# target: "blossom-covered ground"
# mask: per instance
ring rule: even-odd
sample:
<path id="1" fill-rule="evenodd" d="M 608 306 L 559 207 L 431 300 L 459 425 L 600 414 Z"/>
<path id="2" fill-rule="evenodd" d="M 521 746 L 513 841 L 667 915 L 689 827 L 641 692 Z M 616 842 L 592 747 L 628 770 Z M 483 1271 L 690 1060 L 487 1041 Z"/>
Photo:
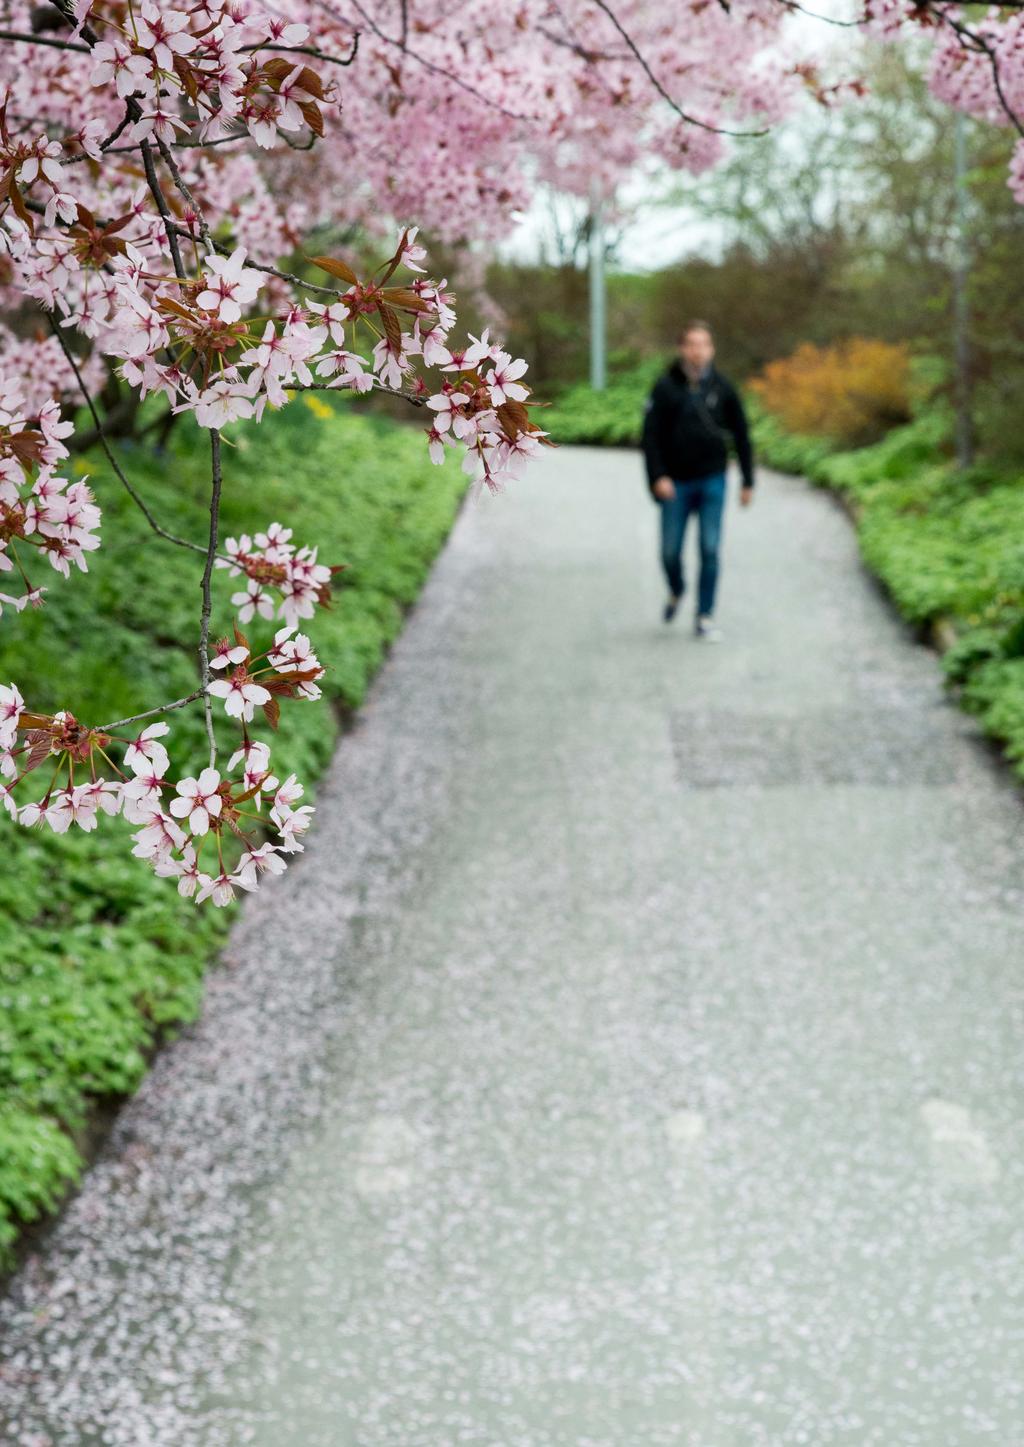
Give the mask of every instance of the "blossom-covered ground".
<path id="1" fill-rule="evenodd" d="M 935 660 L 910 642 L 858 566 L 851 530 L 825 497 L 769 476 L 751 514 L 727 516 L 721 648 L 660 624 L 654 521 L 634 457 L 562 449 L 507 495 L 467 511 L 330 776 L 306 855 L 248 905 L 212 984 L 204 1020 L 161 1058 L 70 1210 L 4 1302 L 0 1437 L 18 1447 L 425 1447 L 455 1442 L 506 1447 L 765 1447 L 1013 1442 L 1021 1419 L 1019 1258 L 1022 1232 L 1019 796 L 942 697 Z"/>

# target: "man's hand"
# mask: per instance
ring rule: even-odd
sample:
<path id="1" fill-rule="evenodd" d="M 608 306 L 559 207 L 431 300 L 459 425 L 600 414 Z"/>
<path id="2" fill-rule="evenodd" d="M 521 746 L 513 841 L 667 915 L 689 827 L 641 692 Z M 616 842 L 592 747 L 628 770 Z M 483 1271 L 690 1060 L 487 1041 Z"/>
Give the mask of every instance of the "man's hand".
<path id="1" fill-rule="evenodd" d="M 753 494 L 754 490 L 752 486 L 742 486 L 739 498 L 741 507 L 749 507 L 753 500 Z"/>
<path id="2" fill-rule="evenodd" d="M 657 479 L 653 486 L 653 493 L 656 498 L 661 501 L 668 501 L 673 499 L 675 495 L 675 486 L 673 480 L 667 476 L 662 476 Z"/>

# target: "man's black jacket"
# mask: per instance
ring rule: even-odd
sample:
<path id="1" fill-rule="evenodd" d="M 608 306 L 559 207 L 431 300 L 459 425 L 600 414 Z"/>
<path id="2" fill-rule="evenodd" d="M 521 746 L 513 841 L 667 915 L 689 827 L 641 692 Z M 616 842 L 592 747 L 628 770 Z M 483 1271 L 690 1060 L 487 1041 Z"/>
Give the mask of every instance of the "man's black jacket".
<path id="1" fill-rule="evenodd" d="M 679 481 L 704 478 L 726 470 L 728 433 L 734 440 L 744 486 L 753 486 L 753 455 L 746 418 L 739 396 L 732 384 L 712 367 L 692 386 L 678 361 L 656 383 L 644 414 L 643 441 L 649 488 L 663 475 Z"/>

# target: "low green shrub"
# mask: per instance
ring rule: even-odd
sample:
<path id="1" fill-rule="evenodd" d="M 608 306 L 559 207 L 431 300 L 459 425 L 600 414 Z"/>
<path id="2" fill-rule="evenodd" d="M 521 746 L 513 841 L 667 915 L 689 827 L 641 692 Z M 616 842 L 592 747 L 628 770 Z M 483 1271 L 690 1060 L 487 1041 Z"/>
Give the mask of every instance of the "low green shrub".
<path id="1" fill-rule="evenodd" d="M 566 389 L 552 406 L 538 414 L 541 425 L 557 445 L 639 446 L 645 405 L 652 388 L 664 364 L 652 363 L 646 366 L 614 376 L 605 390 L 595 393 L 589 385 L 581 384 Z"/>
<path id="2" fill-rule="evenodd" d="M 173 886 L 130 858 L 124 821 L 108 821 L 94 833 L 59 836 L 17 828 L 3 817 L 5 870 L 0 878 L 0 1262 L 24 1223 L 51 1209 L 82 1166 L 74 1141 L 97 1098 L 127 1094 L 139 1084 L 155 1039 L 198 1013 L 204 972 L 233 913 L 180 901 Z M 323 561 L 349 564 L 337 580 L 334 601 L 307 628 L 327 669 L 324 704 L 286 703 L 273 752 L 277 773 L 312 781 L 329 759 L 338 730 L 338 709 L 358 706 L 451 524 L 466 482 L 457 465 L 432 466 L 420 433 L 313 398 L 301 399 L 256 427 L 235 427 L 226 433 L 223 536 L 254 531 L 276 519 L 293 528 L 297 541 L 317 542 Z M 43 609 L 0 624 L 0 682 L 16 681 L 32 707 L 47 712 L 64 706 L 89 723 L 131 715 L 195 687 L 201 559 L 155 538 L 99 453 L 74 460 L 79 471 L 89 473 L 103 512 L 103 547 L 90 558 L 90 571 L 65 583 L 55 575 Z M 165 457 L 125 447 L 121 461 L 158 520 L 181 536 L 204 539 L 208 438 L 191 424 L 182 426 Z M 174 716 L 171 748 L 178 764 L 201 757 L 203 723 L 198 710 Z M 229 630 L 237 581 L 215 572 L 214 637 Z M 270 625 L 253 620 L 250 636 L 270 638 Z"/>

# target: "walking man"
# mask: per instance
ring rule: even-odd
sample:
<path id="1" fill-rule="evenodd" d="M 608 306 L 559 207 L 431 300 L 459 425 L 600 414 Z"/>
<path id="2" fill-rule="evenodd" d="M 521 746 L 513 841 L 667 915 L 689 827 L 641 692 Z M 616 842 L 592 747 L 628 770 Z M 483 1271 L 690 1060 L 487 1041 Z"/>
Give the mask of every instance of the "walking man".
<path id="1" fill-rule="evenodd" d="M 705 641 L 719 641 L 721 636 L 713 620 L 718 577 L 721 528 L 726 489 L 727 439 L 731 433 L 742 474 L 741 505 L 751 504 L 754 483 L 753 456 L 745 413 L 736 389 L 713 365 L 715 347 L 709 324 L 696 320 L 687 323 L 679 335 L 677 359 L 655 385 L 647 406 L 642 435 L 650 492 L 660 506 L 662 561 L 670 591 L 663 615 L 666 623 L 674 619 L 685 590 L 681 555 L 689 516 L 696 512 L 699 522 L 700 566 L 695 631 Z"/>

